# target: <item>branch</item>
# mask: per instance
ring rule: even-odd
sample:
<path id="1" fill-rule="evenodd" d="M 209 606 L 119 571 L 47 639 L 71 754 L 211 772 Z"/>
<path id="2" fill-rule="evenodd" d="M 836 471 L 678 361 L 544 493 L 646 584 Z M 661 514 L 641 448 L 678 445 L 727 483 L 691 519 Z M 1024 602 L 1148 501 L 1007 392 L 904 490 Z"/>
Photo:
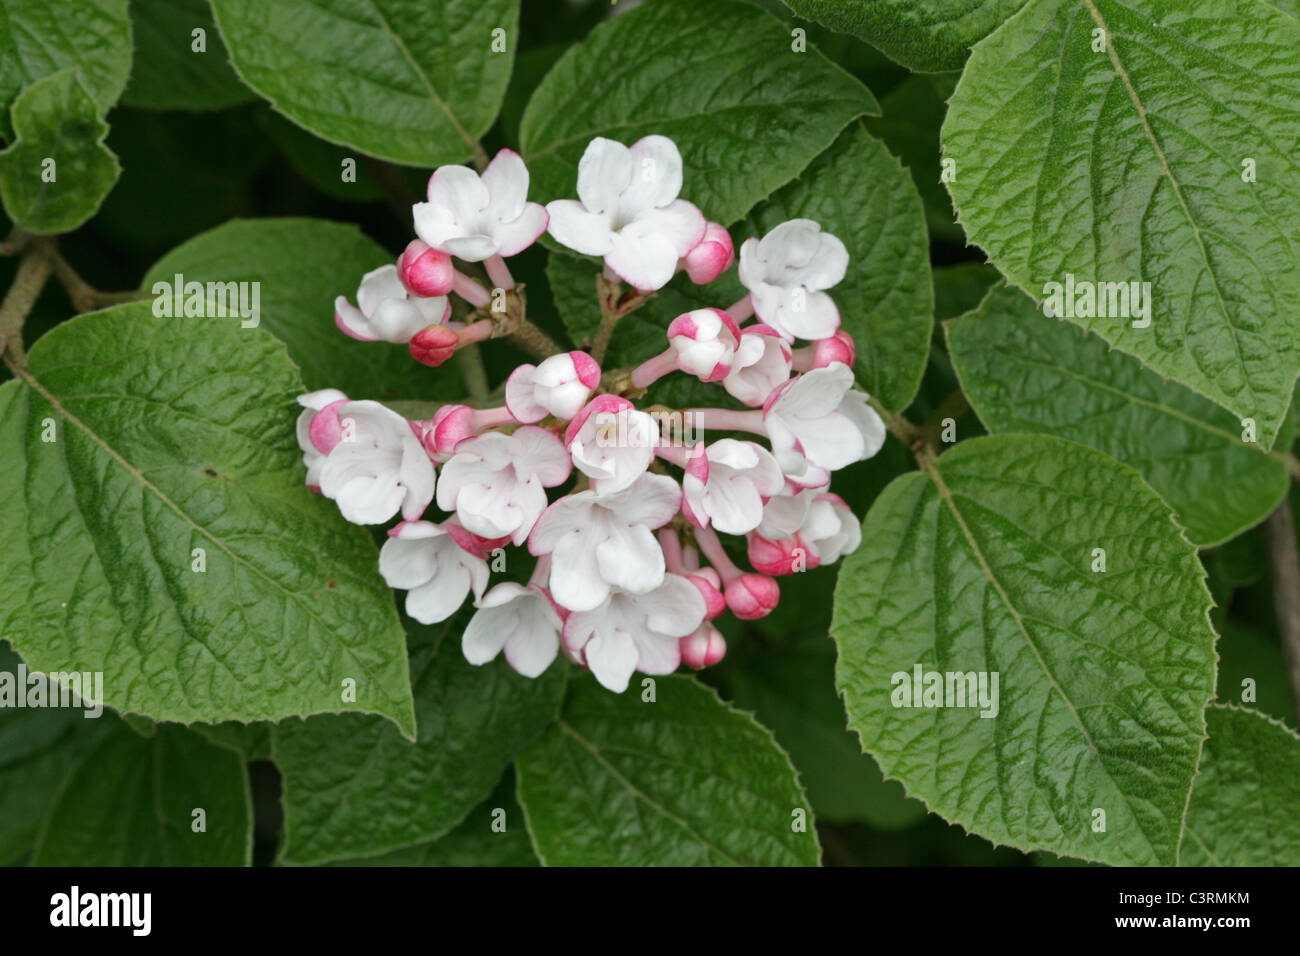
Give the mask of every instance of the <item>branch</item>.
<path id="1" fill-rule="evenodd" d="M 1288 497 L 1283 497 L 1282 501 L 1263 523 L 1269 555 L 1274 607 L 1296 715 L 1300 721 L 1300 550 L 1298 550 L 1296 526 Z"/>
<path id="2" fill-rule="evenodd" d="M 619 320 L 645 303 L 649 297 L 634 291 L 627 295 L 623 295 L 621 281 L 608 279 L 603 275 L 598 275 L 596 279 L 597 293 L 602 315 L 602 319 L 592 344 L 591 353 L 592 357 L 598 364 L 602 363 L 616 325 Z"/>
<path id="3" fill-rule="evenodd" d="M 51 254 L 52 246 L 45 240 L 33 240 L 25 245 L 13 282 L 0 305 L 0 348 L 7 362 L 15 372 L 25 368 L 26 357 L 22 335 L 24 323 L 33 308 L 54 268 Z"/>

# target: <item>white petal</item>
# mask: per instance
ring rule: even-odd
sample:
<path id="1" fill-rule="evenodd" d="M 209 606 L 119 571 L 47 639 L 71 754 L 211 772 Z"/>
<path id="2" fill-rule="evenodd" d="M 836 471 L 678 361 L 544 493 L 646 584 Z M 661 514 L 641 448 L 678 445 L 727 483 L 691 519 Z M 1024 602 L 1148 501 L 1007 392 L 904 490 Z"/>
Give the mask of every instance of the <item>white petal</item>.
<path id="1" fill-rule="evenodd" d="M 577 190 L 579 198 L 586 209 L 598 214 L 616 212 L 623 193 L 629 188 L 634 172 L 632 154 L 628 147 L 621 143 L 602 137 L 596 137 L 589 144 L 579 162 L 577 176 Z"/>
<path id="2" fill-rule="evenodd" d="M 617 694 L 625 691 L 640 658 L 640 652 L 632 638 L 626 631 L 618 629 L 599 632 L 587 642 L 584 649 L 585 659 L 592 673 L 603 686 Z"/>
<path id="3" fill-rule="evenodd" d="M 591 213 L 579 202 L 572 200 L 555 200 L 545 207 L 549 215 L 548 231 L 561 244 L 582 254 L 598 256 L 604 256 L 611 250 L 615 235 L 609 227 L 608 217 Z"/>

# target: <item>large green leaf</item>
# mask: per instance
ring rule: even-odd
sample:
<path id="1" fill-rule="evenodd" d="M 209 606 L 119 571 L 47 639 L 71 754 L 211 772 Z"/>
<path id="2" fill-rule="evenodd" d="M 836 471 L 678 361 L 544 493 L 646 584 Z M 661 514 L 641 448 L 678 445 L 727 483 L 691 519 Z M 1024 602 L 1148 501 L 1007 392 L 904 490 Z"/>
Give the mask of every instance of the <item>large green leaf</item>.
<path id="1" fill-rule="evenodd" d="M 118 178 L 120 168 L 114 154 L 102 142 L 108 131 L 95 103 L 74 71 L 68 70 L 42 79 L 25 88 L 13 105 L 14 142 L 0 153 L 0 199 L 8 216 L 17 225 L 32 233 L 54 234 L 72 231 L 94 215 Z"/>
<path id="2" fill-rule="evenodd" d="M 945 324 L 951 357 L 971 405 L 991 432 L 1044 432 L 1088 445 L 1137 469 L 1174 510 L 1193 542 L 1204 546 L 1218 543 L 1261 521 L 1278 504 L 1290 483 L 1281 453 L 1268 453 L 1260 444 L 1243 442 L 1240 422 L 1229 413 L 1188 389 L 1164 380 L 1132 357 L 1108 348 L 1103 341 L 1073 325 L 1046 317 L 1020 291 L 1004 287 L 993 290 L 977 311 Z"/>
<path id="3" fill-rule="evenodd" d="M 445 835 L 490 793 L 517 752 L 535 738 L 558 713 L 567 665 L 561 662 L 535 681 L 517 675 L 500 659 L 482 667 L 470 666 L 461 653 L 459 637 L 465 623 L 463 614 L 440 628 L 437 639 L 414 652 L 411 663 L 419 743 L 406 741 L 389 723 L 373 717 L 321 717 L 280 723 L 272 733 L 272 756 L 283 777 L 284 835 L 279 859 L 286 864 L 321 863 L 350 857 L 369 856 L 417 846 Z"/>
<path id="4" fill-rule="evenodd" d="M 260 282 L 261 323 L 286 345 L 309 389 L 334 387 L 357 399 L 424 398 L 452 398 L 463 394 L 455 363 L 433 370 L 414 361 L 405 345 L 358 342 L 339 331 L 333 322 L 334 298 L 342 294 L 355 303 L 357 286 L 364 273 L 395 259 L 353 226 L 313 219 L 288 218 L 263 220 L 234 220 L 194 238 L 170 252 L 150 269 L 142 284 L 147 291 L 159 282 L 174 286 L 177 273 L 187 282 Z"/>
<path id="5" fill-rule="evenodd" d="M 132 40 L 126 0 L 61 0 L 57 4 L 46 0 L 5 0 L 0 25 L 0 134 L 7 139 L 12 131 L 8 119 L 8 110 L 21 89 L 35 81 L 69 68 L 76 70 L 102 114 L 119 98 L 131 70 Z"/>
<path id="6" fill-rule="evenodd" d="M 0 629 L 30 666 L 45 671 L 102 671 L 105 703 L 117 709 L 170 721 L 258 720 L 347 709 L 387 716 L 413 734 L 414 724 L 403 635 L 390 592 L 377 574 L 375 549 L 366 532 L 343 521 L 331 503 L 307 492 L 293 429 L 301 383 L 283 348 L 262 329 L 242 328 L 238 318 L 156 318 L 146 302 L 90 314 L 60 325 L 35 344 L 23 379 L 0 386 L 0 442 L 7 465 L 0 477 L 0 524 L 11 532 L 0 558 Z M 346 680 L 355 682 L 355 700 L 343 700 Z"/>
<path id="7" fill-rule="evenodd" d="M 1192 794 L 1181 858 L 1183 865 L 1244 866 L 1300 866 L 1300 736 L 1278 721 L 1250 709 L 1216 704 L 1206 709 L 1208 731 L 1198 777 Z"/>
<path id="8" fill-rule="evenodd" d="M 675 140 L 685 161 L 682 197 L 697 204 L 708 218 L 728 225 L 806 167 L 854 117 L 880 110 L 867 88 L 813 49 L 792 53 L 792 36 L 774 17 L 748 4 L 724 0 L 701 4 L 692 0 L 655 0 L 607 22 L 562 57 L 535 92 L 523 118 L 520 137 L 538 200 L 575 196 L 577 163 L 590 141 L 599 135 L 629 143 L 649 134 L 663 134 Z"/>
<path id="9" fill-rule="evenodd" d="M 428 167 L 471 159 L 478 138 L 492 125 L 506 90 L 517 42 L 518 0 L 275 0 L 210 0 L 237 73 L 279 111 L 321 137 L 394 162 Z"/>
<path id="10" fill-rule="evenodd" d="M 853 336 L 857 347 L 855 373 L 866 390 L 890 409 L 902 411 L 916 394 L 925 367 L 933 322 L 933 297 L 924 209 L 911 177 L 886 148 L 855 123 L 796 180 L 760 205 L 746 221 L 746 232 L 763 234 L 790 218 L 812 218 L 844 242 L 851 260 L 844 281 L 829 291 L 840 311 L 844 329 Z"/>
<path id="11" fill-rule="evenodd" d="M 494 791 L 453 830 L 436 840 L 373 857 L 353 858 L 337 861 L 334 865 L 344 866 L 457 867 L 533 867 L 540 865 L 527 832 L 522 811 L 515 796 L 515 777 L 508 770 Z"/>
<path id="12" fill-rule="evenodd" d="M 1026 0 L 783 0 L 797 15 L 819 22 L 832 29 L 853 35 L 881 50 L 897 62 L 915 71 L 930 72 L 960 69 L 972 45 L 993 31 L 1025 4 Z"/>
<path id="13" fill-rule="evenodd" d="M 160 726 L 153 738 L 144 739 L 120 723 L 86 754 L 70 776 L 45 817 L 31 863 L 43 866 L 238 866 L 251 864 L 252 810 L 247 770 L 239 755 L 211 744 L 183 728 Z"/>
<path id="14" fill-rule="evenodd" d="M 228 54 L 217 30 L 207 0 L 131 0 L 136 54 L 129 83 L 121 101 L 128 106 L 159 110 L 179 109 L 201 111 L 222 109 L 254 99 L 256 95 L 239 80 L 230 67 Z M 198 39 L 193 34 L 202 29 L 202 50 L 195 49 Z"/>
<path id="15" fill-rule="evenodd" d="M 839 645 L 837 679 L 853 727 L 884 770 L 937 813 L 999 843 L 1122 864 L 1174 864 L 1204 726 L 1203 710 L 1214 689 L 1215 653 L 1203 570 L 1166 506 L 1135 471 L 1083 446 L 1044 436 L 993 436 L 963 442 L 923 472 L 896 479 L 878 499 L 863 524 L 863 546 L 841 568 L 832 633 Z M 987 698 L 998 675 L 995 706 L 972 705 L 953 680 L 946 706 L 910 706 L 900 674 L 911 680 L 919 666 L 924 673 L 987 675 Z M 1105 571 L 1099 570 L 1097 549 L 1104 549 Z"/>
<path id="16" fill-rule="evenodd" d="M 727 707 L 712 690 L 685 676 L 654 677 L 654 701 L 639 684 L 622 695 L 610 694 L 587 675 L 571 680 L 561 719 L 518 758 L 519 796 L 539 858 L 549 865 L 818 865 L 821 850 L 793 767 L 770 733 L 750 717 Z"/>
<path id="17" fill-rule="evenodd" d="M 1135 0 L 1036 0 L 976 47 L 954 95 L 943 131 L 944 153 L 956 163 L 956 179 L 948 184 L 968 235 L 1013 282 L 1041 299 L 1049 282 L 1150 283 L 1149 327 L 1132 327 L 1140 318 L 1120 316 L 1074 318 L 1108 342 L 1258 425 L 1261 443 L 1270 448 L 1289 403 L 1300 366 L 1300 177 L 1296 159 L 1300 116 L 1300 22 L 1261 0 Z"/>

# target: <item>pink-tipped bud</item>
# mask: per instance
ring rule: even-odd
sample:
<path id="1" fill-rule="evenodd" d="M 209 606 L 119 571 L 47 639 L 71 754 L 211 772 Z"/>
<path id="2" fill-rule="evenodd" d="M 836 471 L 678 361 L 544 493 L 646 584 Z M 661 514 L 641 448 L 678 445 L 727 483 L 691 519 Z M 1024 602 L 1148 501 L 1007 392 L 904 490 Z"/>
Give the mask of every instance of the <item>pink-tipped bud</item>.
<path id="1" fill-rule="evenodd" d="M 783 576 L 817 567 L 820 561 L 802 542 L 797 536 L 783 539 L 768 539 L 752 533 L 748 539 L 748 559 L 755 569 L 764 574 L 775 576 Z"/>
<path id="2" fill-rule="evenodd" d="M 397 261 L 398 276 L 405 288 L 413 295 L 421 297 L 436 297 L 448 295 L 453 288 L 455 269 L 451 257 L 446 253 L 431 247 L 421 240 L 417 239 L 410 242 Z"/>
<path id="3" fill-rule="evenodd" d="M 344 427 L 338 413 L 339 408 L 348 402 L 345 397 L 327 405 L 313 415 L 308 428 L 308 436 L 311 443 L 321 454 L 328 455 L 343 437 Z"/>
<path id="4" fill-rule="evenodd" d="M 687 578 L 699 591 L 705 602 L 706 610 L 704 621 L 711 621 L 720 616 L 727 608 L 726 599 L 716 583 L 703 574 L 687 574 Z M 716 574 L 712 575 L 716 579 Z"/>
<path id="5" fill-rule="evenodd" d="M 427 366 L 438 367 L 452 357 L 459 344 L 459 337 L 456 331 L 444 325 L 432 325 L 413 336 L 409 343 L 409 351 L 413 358 Z"/>
<path id="6" fill-rule="evenodd" d="M 703 625 L 695 632 L 680 639 L 679 647 L 682 662 L 696 671 L 714 665 L 722 660 L 726 652 L 726 643 L 721 633 L 710 625 Z"/>
<path id="7" fill-rule="evenodd" d="M 698 285 L 707 284 L 714 281 L 734 263 L 734 248 L 732 240 L 726 229 L 718 223 L 708 222 L 702 241 L 695 246 L 681 259 L 680 264 L 692 282 Z"/>
<path id="8" fill-rule="evenodd" d="M 467 552 L 485 560 L 490 556 L 493 551 L 504 546 L 511 540 L 509 535 L 497 538 L 486 538 L 469 531 L 462 526 L 457 518 L 453 517 L 443 523 L 443 527 L 460 547 Z"/>
<path id="9" fill-rule="evenodd" d="M 432 420 L 432 436 L 435 454 L 446 455 L 453 451 L 458 443 L 476 434 L 473 409 L 462 405 L 448 405 L 438 408 Z"/>
<path id="10" fill-rule="evenodd" d="M 674 351 L 678 368 L 707 382 L 720 381 L 728 375 L 734 361 L 741 334 L 732 315 L 722 310 L 705 307 L 680 315 L 670 323 L 667 332 L 670 345 Z"/>
<path id="11" fill-rule="evenodd" d="M 735 616 L 743 620 L 752 620 L 767 616 L 777 605 L 780 597 L 779 586 L 773 578 L 761 574 L 745 573 L 734 578 L 727 583 L 725 590 L 726 603 Z"/>
<path id="12" fill-rule="evenodd" d="M 837 362 L 842 363 L 850 367 L 854 366 L 856 351 L 853 339 L 847 332 L 840 330 L 830 337 L 813 342 L 813 368 L 821 368 Z"/>

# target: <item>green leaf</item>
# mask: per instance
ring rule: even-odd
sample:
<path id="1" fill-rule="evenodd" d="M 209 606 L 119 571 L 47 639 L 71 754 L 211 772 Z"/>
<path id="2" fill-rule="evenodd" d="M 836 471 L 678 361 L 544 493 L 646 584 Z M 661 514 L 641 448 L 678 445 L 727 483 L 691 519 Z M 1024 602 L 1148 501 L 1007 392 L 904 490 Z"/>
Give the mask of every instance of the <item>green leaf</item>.
<path id="1" fill-rule="evenodd" d="M 685 676 L 654 677 L 655 700 L 644 702 L 645 689 L 614 695 L 586 675 L 571 680 L 562 718 L 518 758 L 519 796 L 539 858 L 547 865 L 819 865 L 820 849 L 795 770 L 770 733 L 748 716 L 728 708 L 712 690 Z"/>
<path id="2" fill-rule="evenodd" d="M 864 821 L 881 830 L 902 830 L 926 815 L 925 806 L 907 798 L 897 781 L 885 781 L 875 761 L 863 752 L 858 738 L 848 731 L 845 709 L 834 687 L 835 645 L 825 635 L 782 648 L 742 641 L 728 654 L 721 677 L 735 707 L 752 712 L 762 725 L 771 728 L 779 744 L 788 751 L 807 788 L 808 799 L 819 822 Z"/>
<path id="3" fill-rule="evenodd" d="M 33 845 L 41 819 L 71 770 L 78 764 L 86 750 L 96 742 L 112 719 L 88 718 L 85 708 L 48 708 L 34 709 L 5 706 L 0 708 L 0 864 L 12 863 Z M 25 693 L 24 686 L 17 684 L 21 659 L 0 640 L 0 673 L 12 676 L 17 693 Z"/>
<path id="4" fill-rule="evenodd" d="M 255 99 L 255 94 L 241 83 L 230 66 L 228 54 L 214 23 L 207 0 L 132 0 L 132 19 L 136 51 L 130 81 L 121 99 L 124 105 L 145 109 L 206 111 L 223 109 Z M 194 50 L 196 29 L 203 31 L 203 50 Z"/>
<path id="5" fill-rule="evenodd" d="M 877 500 L 863 525 L 863 544 L 841 568 L 832 633 L 839 645 L 837 679 L 852 726 L 886 773 L 942 816 L 998 843 L 1120 864 L 1173 864 L 1204 728 L 1203 708 L 1214 691 L 1215 653 L 1203 570 L 1165 505 L 1135 471 L 1083 446 L 1044 436 L 993 436 L 962 442 L 924 472 L 897 478 Z M 986 703 L 973 707 L 956 678 L 946 706 L 910 706 L 905 694 L 918 666 L 925 673 L 985 675 Z M 1095 809 L 1106 812 L 1106 831 L 1094 833 Z M 990 706 L 993 674 L 998 675 L 997 706 Z M 1105 550 L 1106 571 L 1098 571 L 1096 548 Z"/>
<path id="6" fill-rule="evenodd" d="M 955 265 L 939 267 L 933 270 L 935 301 L 935 318 L 940 321 L 956 317 L 979 306 L 991 287 L 1000 281 L 1000 274 L 990 266 L 974 263 L 962 263 Z"/>
<path id="7" fill-rule="evenodd" d="M 404 345 L 358 342 L 338 331 L 333 320 L 335 296 L 343 295 L 353 302 L 363 273 L 396 259 L 353 226 L 308 218 L 234 220 L 196 237 L 170 252 L 150 269 L 141 286 L 152 290 L 157 282 L 173 289 L 178 273 L 184 282 L 260 282 L 261 323 L 286 345 L 308 389 L 336 387 L 355 399 L 450 398 L 463 394 L 455 364 L 433 370 L 414 361 Z"/>
<path id="8" fill-rule="evenodd" d="M 698 205 L 707 217 L 727 225 L 800 172 L 855 117 L 880 111 L 867 88 L 814 49 L 795 53 L 790 33 L 774 17 L 748 4 L 719 0 L 704 5 L 692 0 L 654 0 L 603 24 L 561 58 L 536 90 L 520 126 L 522 150 L 531 170 L 533 198 L 543 201 L 575 195 L 577 163 L 592 138 L 602 135 L 629 144 L 650 133 L 674 139 L 685 161 L 682 197 Z"/>
<path id="9" fill-rule="evenodd" d="M 331 865 L 347 866 L 404 867 L 534 867 L 539 865 L 525 826 L 523 812 L 516 799 L 514 774 L 508 770 L 491 795 L 453 830 L 436 840 L 378 856 L 341 860 Z"/>
<path id="10" fill-rule="evenodd" d="M 1296 713 L 1285 660 L 1276 634 L 1241 622 L 1230 617 L 1223 622 L 1217 648 L 1219 656 L 1216 696 L 1223 701 L 1248 703 L 1250 707 L 1284 723 L 1295 725 Z"/>
<path id="11" fill-rule="evenodd" d="M 349 857 L 370 856 L 423 844 L 447 833 L 493 790 L 507 764 L 557 715 L 567 669 L 561 662 L 535 681 L 514 673 L 502 659 L 477 668 L 463 659 L 458 638 L 466 619 L 461 614 L 442 626 L 438 640 L 413 652 L 411 664 L 419 743 L 407 741 L 382 719 L 354 717 L 323 717 L 280 723 L 272 733 L 272 756 L 283 777 L 284 835 L 279 861 L 291 864 L 322 863 Z"/>
<path id="12" fill-rule="evenodd" d="M 256 115 L 258 125 L 299 174 L 314 188 L 333 198 L 353 202 L 371 202 L 383 199 L 383 191 L 375 180 L 372 168 L 350 156 L 347 149 L 325 141 L 265 106 Z M 393 170 L 407 171 L 405 167 L 387 167 Z M 344 180 L 344 172 L 355 173 Z"/>
<path id="13" fill-rule="evenodd" d="M 783 0 L 797 15 L 816 21 L 834 30 L 852 35 L 878 48 L 895 61 L 916 72 L 935 72 L 960 69 L 972 45 L 993 31 L 1025 4 L 1026 0 Z"/>
<path id="14" fill-rule="evenodd" d="M 12 113 L 16 138 L 8 148 L 0 152 L 0 196 L 6 212 L 16 225 L 32 233 L 45 234 L 69 233 L 94 215 L 121 173 L 116 157 L 102 142 L 109 128 L 100 117 L 97 106 L 71 69 L 40 80 L 25 88 L 14 102 Z"/>
<path id="15" fill-rule="evenodd" d="M 301 384 L 281 345 L 262 330 L 241 328 L 238 319 L 154 317 L 150 304 L 139 302 L 76 318 L 50 331 L 33 347 L 24 377 L 0 386 L 0 444 L 8 465 L 0 476 L 0 524 L 12 533 L 0 556 L 0 628 L 31 667 L 45 671 L 101 671 L 106 705 L 170 722 L 276 719 L 291 715 L 352 710 L 389 716 L 407 733 L 415 731 L 403 636 L 390 591 L 378 576 L 376 551 L 365 530 L 345 523 L 332 503 L 307 492 L 293 427 Z M 356 702 L 341 700 L 344 679 L 356 681 Z"/>
<path id="16" fill-rule="evenodd" d="M 245 765 L 239 756 L 181 728 L 162 726 L 152 739 L 143 739 L 120 723 L 91 749 L 68 778 L 44 820 L 31 863 L 40 866 L 245 866 L 251 863 L 252 835 L 251 793 Z"/>
<path id="17" fill-rule="evenodd" d="M 246 724 L 234 721 L 229 721 L 216 724 L 194 723 L 189 728 L 202 736 L 212 743 L 240 753 L 246 760 L 270 760 L 271 750 L 271 734 L 274 725 L 266 722 Z"/>
<path id="18" fill-rule="evenodd" d="M 425 166 L 462 162 L 472 157 L 478 139 L 492 125 L 506 91 L 517 41 L 518 0 L 276 0 L 210 0 L 237 74 L 281 113 L 325 139 L 395 162 Z M 494 53 L 493 44 L 499 40 L 506 49 Z"/>
<path id="19" fill-rule="evenodd" d="M 4 27 L 0 32 L 0 135 L 9 139 L 8 110 L 22 89 L 34 82 L 67 69 L 75 69 L 102 114 L 119 99 L 131 69 L 132 41 L 126 0 L 61 0 L 57 4 L 44 0 L 6 0 L 4 7 Z"/>
<path id="20" fill-rule="evenodd" d="M 956 162 L 956 180 L 948 184 L 968 235 L 1014 283 L 1038 298 L 1049 295 L 1048 282 L 1149 283 L 1149 327 L 1133 327 L 1138 311 L 1099 291 L 1106 309 L 1081 303 L 1084 310 L 1133 313 L 1072 319 L 1112 344 L 1244 418 L 1255 419 L 1263 446 L 1271 448 L 1300 370 L 1300 181 L 1297 175 L 1294 104 L 1300 100 L 1300 72 L 1294 70 L 1300 23 L 1259 0 L 1205 0 L 1192 10 L 1180 0 L 1145 0 L 1133 7 L 1116 0 L 1036 0 L 975 48 L 951 103 L 943 131 L 944 154 Z M 1099 36 L 1107 37 L 1105 52 L 1093 52 Z"/>
<path id="21" fill-rule="evenodd" d="M 925 366 L 932 330 L 933 298 L 924 210 L 910 175 L 879 141 L 855 123 L 796 180 L 758 207 L 745 222 L 748 234 L 764 234 L 786 220 L 802 217 L 813 219 L 844 242 L 851 258 L 845 280 L 829 291 L 841 312 L 843 328 L 854 337 L 857 350 L 855 374 L 865 390 L 890 409 L 902 411 L 916 394 Z"/>
<path id="22" fill-rule="evenodd" d="M 950 356 L 971 405 L 990 432 L 1043 432 L 1087 445 L 1135 468 L 1174 510 L 1192 542 L 1205 547 L 1226 540 L 1263 520 L 1284 496 L 1290 482 L 1281 454 L 1268 454 L 1260 444 L 1243 442 L 1238 419 L 1185 387 L 1163 380 L 1131 356 L 1109 349 L 1102 340 L 1073 325 L 1046 317 L 1018 289 L 995 288 L 976 311 L 946 324 Z"/>
<path id="23" fill-rule="evenodd" d="M 1279 722 L 1249 709 L 1214 704 L 1206 709 L 1208 736 L 1191 800 L 1181 858 L 1183 866 L 1300 866 L 1300 736 Z"/>

